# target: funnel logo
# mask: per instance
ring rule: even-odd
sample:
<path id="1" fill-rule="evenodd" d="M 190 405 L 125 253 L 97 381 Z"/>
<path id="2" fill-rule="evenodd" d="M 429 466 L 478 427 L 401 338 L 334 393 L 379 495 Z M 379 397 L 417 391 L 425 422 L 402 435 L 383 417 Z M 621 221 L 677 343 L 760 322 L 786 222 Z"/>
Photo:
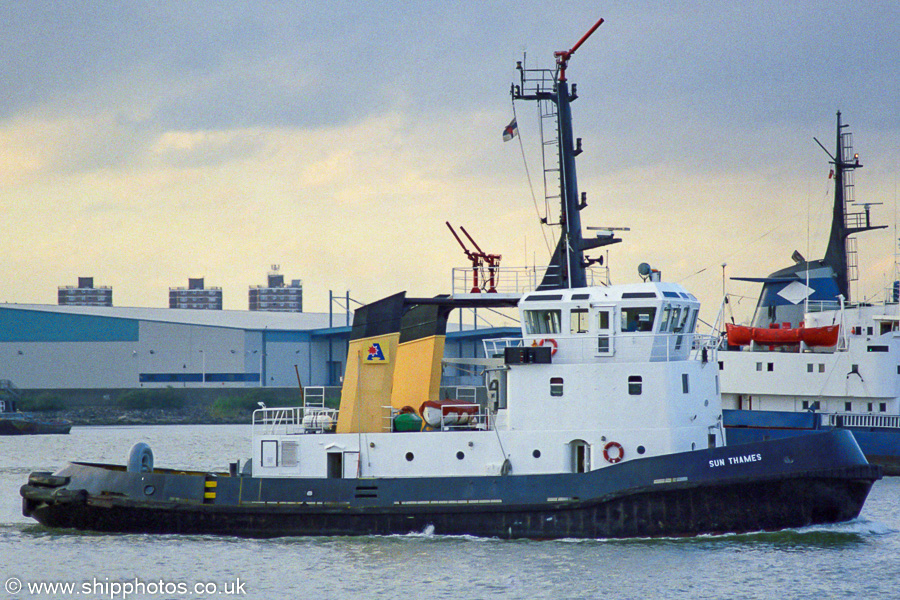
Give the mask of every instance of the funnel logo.
<path id="1" fill-rule="evenodd" d="M 367 362 L 385 362 L 387 360 L 380 344 L 374 341 L 369 347 L 368 352 L 366 359 Z"/>

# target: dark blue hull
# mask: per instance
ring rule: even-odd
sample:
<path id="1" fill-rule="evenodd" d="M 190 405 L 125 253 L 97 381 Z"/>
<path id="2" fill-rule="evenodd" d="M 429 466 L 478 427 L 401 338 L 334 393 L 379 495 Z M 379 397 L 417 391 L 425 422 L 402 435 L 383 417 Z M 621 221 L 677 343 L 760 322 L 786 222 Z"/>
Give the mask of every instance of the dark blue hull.
<path id="1" fill-rule="evenodd" d="M 254 477 L 170 472 L 132 473 L 120 467 L 74 463 L 54 475 L 34 473 L 22 489 L 23 513 L 48 526 L 103 531 L 145 533 L 218 534 L 260 537 L 299 535 L 359 535 L 402 534 L 432 530 L 437 534 L 525 538 L 587 537 L 592 538 L 678 536 L 782 529 L 850 520 L 859 514 L 872 484 L 881 477 L 880 469 L 867 463 L 852 436 L 844 431 L 811 436 L 629 461 L 581 474 L 422 478 L 346 479 L 263 479 Z"/>
<path id="2" fill-rule="evenodd" d="M 790 437 L 832 430 L 836 428 L 821 425 L 819 413 L 809 412 L 796 413 L 792 412 L 774 411 L 723 410 L 723 421 L 727 431 L 727 438 L 729 446 Z M 895 476 L 900 474 L 900 430 L 865 427 L 844 427 L 845 430 L 852 432 L 869 463 L 882 466 L 885 474 Z"/>

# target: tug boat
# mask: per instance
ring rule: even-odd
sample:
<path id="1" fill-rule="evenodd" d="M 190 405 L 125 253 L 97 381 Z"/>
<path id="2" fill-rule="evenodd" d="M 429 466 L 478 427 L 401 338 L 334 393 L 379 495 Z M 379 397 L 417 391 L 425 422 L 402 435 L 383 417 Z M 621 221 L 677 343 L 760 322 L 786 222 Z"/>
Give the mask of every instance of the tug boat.
<path id="1" fill-rule="evenodd" d="M 900 373 L 900 282 L 895 282 L 882 301 L 853 301 L 850 285 L 856 274 L 856 234 L 884 227 L 871 224 L 870 208 L 874 203 L 861 203 L 862 210 L 854 209 L 854 171 L 863 166 L 853 149 L 851 136 L 838 111 L 834 154 L 826 150 L 831 167 L 829 176 L 834 182 L 831 232 L 823 259 L 807 261 L 798 251 L 793 254 L 794 264 L 763 278 L 737 277 L 733 279 L 763 284 L 751 325 L 727 324 L 719 359 L 725 425 L 730 443 L 749 442 L 821 432 L 837 428 L 850 429 L 869 461 L 881 465 L 888 475 L 900 475 L 900 400 L 897 383 Z"/>
<path id="2" fill-rule="evenodd" d="M 2 379 L 0 383 L 0 435 L 27 435 L 50 434 L 69 434 L 72 425 L 67 421 L 55 421 L 43 419 L 32 413 L 17 411 L 17 401 L 19 397 L 19 390 L 10 380 Z"/>
<path id="3" fill-rule="evenodd" d="M 570 50 L 556 53 L 555 70 L 519 69 L 521 81 L 511 89 L 514 99 L 550 102 L 558 111 L 563 228 L 551 264 L 538 289 L 524 293 L 467 293 L 417 299 L 402 292 L 359 308 L 354 315 L 339 411 L 317 406 L 260 409 L 253 413 L 250 460 L 232 463 L 228 472 L 189 472 L 156 468 L 150 447 L 135 444 L 126 466 L 74 462 L 55 473 L 33 472 L 21 490 L 24 514 L 47 526 L 111 532 L 213 534 L 260 537 L 306 535 L 460 534 L 506 538 L 602 538 L 691 535 L 771 530 L 845 521 L 857 517 L 881 469 L 868 464 L 851 433 L 844 431 L 733 446 L 726 445 L 718 384 L 717 338 L 694 334 L 699 300 L 680 285 L 662 281 L 660 273 L 642 264 L 642 282 L 602 286 L 586 285 L 584 252 L 619 239 L 582 239 L 578 211 L 584 206 L 577 195 L 566 67 L 573 53 L 600 26 L 602 19 Z M 486 403 L 457 402 L 439 398 L 442 360 L 449 314 L 463 308 L 517 309 L 522 325 L 519 338 L 491 341 L 482 365 L 488 394 Z"/>

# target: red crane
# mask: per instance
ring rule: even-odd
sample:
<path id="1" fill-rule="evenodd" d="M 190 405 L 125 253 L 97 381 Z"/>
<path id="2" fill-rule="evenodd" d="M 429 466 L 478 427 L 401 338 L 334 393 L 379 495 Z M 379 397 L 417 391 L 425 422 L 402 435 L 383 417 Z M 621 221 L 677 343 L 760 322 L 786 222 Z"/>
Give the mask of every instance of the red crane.
<path id="1" fill-rule="evenodd" d="M 473 277 L 473 286 L 470 293 L 481 293 L 481 289 L 479 285 L 479 271 L 486 264 L 488 268 L 487 293 L 498 293 L 495 286 L 497 272 L 502 256 L 495 254 L 488 254 L 483 251 L 468 233 L 464 227 L 460 226 L 461 230 L 471 243 L 475 247 L 476 251 L 470 251 L 463 242 L 448 221 L 446 224 L 466 255 L 472 263 Z"/>

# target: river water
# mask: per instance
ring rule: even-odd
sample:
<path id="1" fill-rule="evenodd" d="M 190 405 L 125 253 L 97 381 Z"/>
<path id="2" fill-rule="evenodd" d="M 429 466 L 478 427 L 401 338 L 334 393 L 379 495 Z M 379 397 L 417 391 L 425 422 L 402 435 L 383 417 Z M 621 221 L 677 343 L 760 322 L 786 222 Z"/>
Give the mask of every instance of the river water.
<path id="1" fill-rule="evenodd" d="M 287 538 L 258 540 L 205 536 L 159 536 L 75 533 L 49 530 L 22 516 L 18 490 L 32 470 L 56 471 L 70 459 L 124 464 L 132 444 L 141 440 L 152 445 L 157 466 L 226 471 L 228 463 L 249 456 L 249 425 L 171 426 L 74 427 L 70 435 L 0 437 L 0 598 L 79 598 L 85 600 L 116 598 L 371 599 L 383 598 L 514 599 L 648 598 L 689 599 L 895 598 L 900 596 L 900 477 L 877 482 L 860 517 L 851 523 L 783 532 L 676 539 L 513 541 L 428 535 L 349 538 Z"/>

